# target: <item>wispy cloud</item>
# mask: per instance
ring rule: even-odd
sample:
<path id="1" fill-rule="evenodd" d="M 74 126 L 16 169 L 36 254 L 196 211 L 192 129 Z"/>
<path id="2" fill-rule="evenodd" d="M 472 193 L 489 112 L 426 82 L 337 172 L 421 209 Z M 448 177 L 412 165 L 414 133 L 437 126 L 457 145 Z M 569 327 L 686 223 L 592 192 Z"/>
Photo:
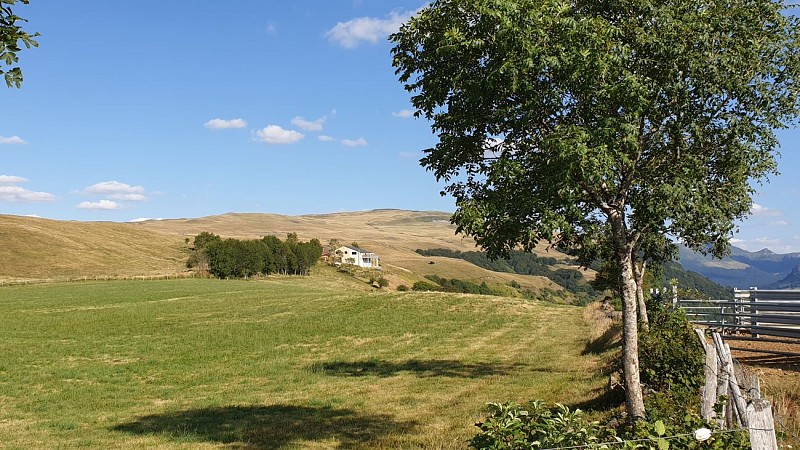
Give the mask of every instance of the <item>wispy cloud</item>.
<path id="1" fill-rule="evenodd" d="M 414 113 L 412 110 L 408 109 L 402 109 L 402 110 L 395 112 L 392 113 L 392 116 L 400 118 L 408 118 L 412 117 Z"/>
<path id="2" fill-rule="evenodd" d="M 348 139 L 344 139 L 340 142 L 344 145 L 350 147 L 359 147 L 368 145 L 368 142 L 362 137 L 359 138 L 355 140 Z"/>
<path id="3" fill-rule="evenodd" d="M 330 136 L 326 135 L 320 135 L 316 138 L 320 141 L 327 142 L 335 141 L 336 139 Z"/>
<path id="4" fill-rule="evenodd" d="M 23 177 L 8 175 L 0 175 L 0 201 L 19 203 L 25 203 L 48 202 L 55 200 L 55 196 L 51 193 L 32 191 L 16 185 L 29 181 Z"/>
<path id="5" fill-rule="evenodd" d="M 293 130 L 288 130 L 276 125 L 268 125 L 268 126 L 255 132 L 258 140 L 265 143 L 272 144 L 292 144 L 306 137 L 301 133 Z"/>
<path id="6" fill-rule="evenodd" d="M 16 176 L 4 175 L 0 175 L 0 184 L 14 184 L 23 183 L 29 181 L 25 178 Z"/>
<path id="7" fill-rule="evenodd" d="M 84 194 L 105 196 L 116 200 L 127 201 L 143 201 L 147 200 L 144 187 L 140 186 L 132 186 L 128 184 L 117 181 L 106 181 L 95 184 L 84 189 Z"/>
<path id="8" fill-rule="evenodd" d="M 26 144 L 28 143 L 18 136 L 14 135 L 15 136 L 8 137 L 0 136 L 0 144 L 6 144 L 10 145 L 21 144 Z"/>
<path id="9" fill-rule="evenodd" d="M 90 202 L 86 201 L 81 203 L 76 206 L 80 209 L 99 210 L 115 210 L 120 209 L 120 205 L 114 201 L 108 200 L 101 200 L 96 202 Z"/>
<path id="10" fill-rule="evenodd" d="M 389 35 L 399 30 L 400 26 L 412 16 L 416 13 L 412 11 L 399 12 L 395 11 L 384 18 L 368 17 L 362 17 L 343 22 L 338 23 L 325 34 L 328 40 L 345 48 L 356 48 L 363 42 L 374 43 L 386 39 Z"/>
<path id="11" fill-rule="evenodd" d="M 231 129 L 238 129 L 247 127 L 247 123 L 244 119 L 238 118 L 229 120 L 216 118 L 210 120 L 204 124 L 205 127 L 212 130 Z"/>
<path id="12" fill-rule="evenodd" d="M 308 131 L 321 131 L 326 120 L 327 120 L 327 116 L 324 116 L 314 121 L 310 121 L 298 116 L 292 119 L 291 123 L 301 129 Z"/>
<path id="13" fill-rule="evenodd" d="M 0 186 L 0 200 L 8 202 L 32 203 L 37 202 L 47 202 L 55 200 L 55 196 L 49 193 L 32 191 L 19 186 Z"/>
<path id="14" fill-rule="evenodd" d="M 750 211 L 753 216 L 766 217 L 779 217 L 784 215 L 782 210 L 775 209 L 769 208 L 759 204 L 753 203 Z"/>

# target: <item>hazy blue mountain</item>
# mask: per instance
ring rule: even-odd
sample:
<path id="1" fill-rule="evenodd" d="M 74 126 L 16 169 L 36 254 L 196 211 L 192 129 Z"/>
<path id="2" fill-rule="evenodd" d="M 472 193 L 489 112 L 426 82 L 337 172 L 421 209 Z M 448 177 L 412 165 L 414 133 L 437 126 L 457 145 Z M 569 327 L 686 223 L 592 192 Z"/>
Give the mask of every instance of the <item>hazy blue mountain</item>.
<path id="1" fill-rule="evenodd" d="M 800 288 L 800 265 L 798 265 L 783 279 L 771 285 L 767 286 L 767 288 L 772 289 L 796 289 Z"/>
<path id="2" fill-rule="evenodd" d="M 800 253 L 777 254 L 766 248 L 756 252 L 750 252 L 737 247 L 732 247 L 730 256 L 720 259 L 712 258 L 690 250 L 684 246 L 680 246 L 680 263 L 685 269 L 699 273 L 719 284 L 744 289 L 751 287 L 758 287 L 763 289 L 772 287 L 785 278 L 800 265 Z"/>

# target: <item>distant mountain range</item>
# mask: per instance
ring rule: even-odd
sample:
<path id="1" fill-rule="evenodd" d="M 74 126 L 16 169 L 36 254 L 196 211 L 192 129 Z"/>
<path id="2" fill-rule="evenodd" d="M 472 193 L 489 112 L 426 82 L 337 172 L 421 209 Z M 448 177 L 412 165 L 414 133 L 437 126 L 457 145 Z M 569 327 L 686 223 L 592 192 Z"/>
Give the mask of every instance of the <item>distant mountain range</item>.
<path id="1" fill-rule="evenodd" d="M 681 245 L 680 250 L 680 263 L 685 269 L 696 272 L 722 285 L 743 289 L 754 287 L 762 289 L 781 289 L 800 288 L 800 253 L 778 254 L 773 252 L 766 248 L 756 252 L 750 252 L 737 247 L 732 247 L 730 255 L 722 259 L 716 259 L 693 251 Z"/>

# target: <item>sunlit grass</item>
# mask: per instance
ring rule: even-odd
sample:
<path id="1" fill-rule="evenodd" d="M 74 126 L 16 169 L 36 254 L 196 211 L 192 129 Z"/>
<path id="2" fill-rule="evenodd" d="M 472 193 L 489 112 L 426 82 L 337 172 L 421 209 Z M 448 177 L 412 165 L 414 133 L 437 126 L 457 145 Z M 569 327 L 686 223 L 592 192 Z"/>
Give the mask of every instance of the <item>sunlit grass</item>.
<path id="1" fill-rule="evenodd" d="M 0 430 L 2 445 L 12 448 L 92 447 L 97 448 L 183 448 L 216 447 L 230 444 L 252 448 L 464 448 L 487 402 L 540 398 L 575 405 L 592 400 L 602 389 L 603 378 L 595 373 L 599 357 L 583 355 L 588 332 L 579 308 L 530 303 L 519 299 L 425 293 L 359 293 L 307 278 L 278 278 L 265 281 L 178 280 L 98 282 L 4 287 L 0 289 Z"/>

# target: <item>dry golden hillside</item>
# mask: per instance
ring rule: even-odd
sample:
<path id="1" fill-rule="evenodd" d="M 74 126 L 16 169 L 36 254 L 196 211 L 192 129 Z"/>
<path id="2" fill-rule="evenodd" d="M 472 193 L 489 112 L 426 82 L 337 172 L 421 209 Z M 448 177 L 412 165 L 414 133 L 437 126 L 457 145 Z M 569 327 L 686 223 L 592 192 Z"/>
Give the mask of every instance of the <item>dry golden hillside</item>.
<path id="1" fill-rule="evenodd" d="M 158 233 L 129 224 L 102 222 L 83 222 L 63 221 L 26 217 L 0 215 L 0 279 L 35 279 L 63 277 L 152 275 L 182 271 L 189 250 L 181 238 L 172 234 Z"/>
<path id="2" fill-rule="evenodd" d="M 296 232 L 302 241 L 317 237 L 324 245 L 334 239 L 346 244 L 355 243 L 379 254 L 386 273 L 394 285 L 413 282 L 431 273 L 442 277 L 477 280 L 504 284 L 514 280 L 527 288 L 558 287 L 545 278 L 492 272 L 463 261 L 449 258 L 424 257 L 416 253 L 416 249 L 446 248 L 464 251 L 475 250 L 474 240 L 456 234 L 448 213 L 393 210 L 369 211 L 296 216 L 233 213 L 194 219 L 178 219 L 129 223 L 68 222 L 15 216 L 0 216 L 0 257 L 5 263 L 0 270 L 0 279 L 96 276 L 123 276 L 174 273 L 182 270 L 189 251 L 185 240 L 205 230 L 225 237 L 252 238 L 275 235 L 283 239 L 287 233 Z M 538 254 L 559 257 L 559 252 L 548 252 L 544 246 L 536 250 Z"/>

